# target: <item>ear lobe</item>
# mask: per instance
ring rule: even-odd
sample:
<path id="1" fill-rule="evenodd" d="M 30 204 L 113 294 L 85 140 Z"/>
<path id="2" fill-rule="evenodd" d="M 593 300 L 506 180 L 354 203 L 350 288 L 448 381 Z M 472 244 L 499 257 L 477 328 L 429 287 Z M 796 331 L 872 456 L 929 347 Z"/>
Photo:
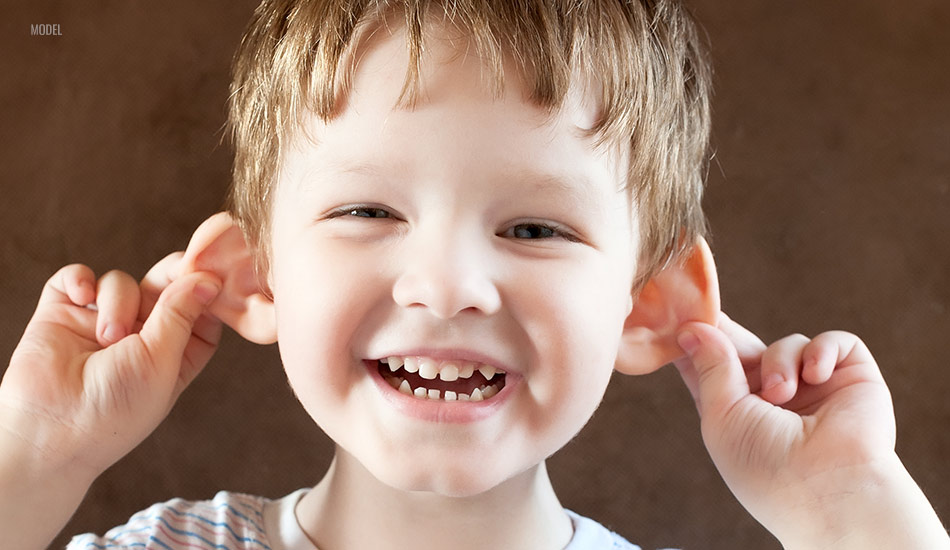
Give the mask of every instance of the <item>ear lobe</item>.
<path id="1" fill-rule="evenodd" d="M 212 216 L 200 225 L 193 235 L 181 261 L 179 275 L 197 271 L 212 272 L 223 281 L 222 291 L 209 308 L 211 312 L 247 340 L 260 344 L 274 343 L 277 338 L 274 305 L 256 271 L 253 257 L 240 229 L 227 212 L 221 212 Z"/>
<path id="2" fill-rule="evenodd" d="M 685 322 L 696 321 L 714 324 L 721 308 L 718 281 L 711 251 L 703 238 L 698 238 L 685 262 L 667 267 L 647 282 L 638 295 L 634 296 L 634 304 L 625 322 L 618 356 L 615 366 L 616 370 L 625 374 L 645 374 L 654 371 L 684 355 L 675 338 L 677 329 Z"/>

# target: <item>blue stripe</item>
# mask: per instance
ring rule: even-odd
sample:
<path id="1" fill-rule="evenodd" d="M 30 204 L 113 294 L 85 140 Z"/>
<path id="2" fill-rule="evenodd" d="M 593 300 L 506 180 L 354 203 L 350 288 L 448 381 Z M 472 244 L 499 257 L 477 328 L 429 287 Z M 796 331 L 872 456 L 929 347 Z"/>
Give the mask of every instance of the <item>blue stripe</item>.
<path id="1" fill-rule="evenodd" d="M 193 518 L 201 522 L 214 527 L 222 527 L 226 529 L 236 538 L 240 540 L 241 538 L 226 521 L 222 522 L 216 522 L 193 512 L 184 512 L 176 510 L 172 508 L 167 508 L 168 511 L 179 517 L 188 517 Z M 250 522 L 248 518 L 244 517 L 244 519 Z M 259 528 L 257 528 L 259 532 L 263 531 Z"/>
<path id="2" fill-rule="evenodd" d="M 263 518 L 263 514 L 250 503 L 236 499 L 235 505 L 246 509 L 246 513 L 237 509 L 227 502 L 223 502 L 217 497 L 211 501 L 190 503 L 181 499 L 176 499 L 150 508 L 134 515 L 120 532 L 113 529 L 114 535 L 108 537 L 108 542 L 103 545 L 92 540 L 81 547 L 89 549 L 108 550 L 118 548 L 145 548 L 153 545 L 140 542 L 124 544 L 119 543 L 123 538 L 136 535 L 142 536 L 149 535 L 149 541 L 167 550 L 174 550 L 150 533 L 160 524 L 164 525 L 171 533 L 204 543 L 212 548 L 223 550 L 230 550 L 228 546 L 217 544 L 205 538 L 201 534 L 176 528 L 171 525 L 167 519 L 167 511 L 188 523 L 192 520 L 210 526 L 215 537 L 227 533 L 239 544 L 257 544 L 264 550 L 272 550 L 269 546 L 257 538 L 240 536 L 226 520 L 217 522 L 198 514 L 202 511 L 209 515 L 218 514 L 222 510 L 227 510 L 257 530 L 259 535 L 264 536 L 264 528 L 248 516 L 252 514 Z M 173 508 L 175 504 L 184 506 L 184 511 Z M 198 513 L 186 510 L 198 510 Z M 228 495 L 221 495 L 222 500 Z M 141 526 L 136 528 L 136 522 Z"/>
<path id="3" fill-rule="evenodd" d="M 248 522 L 261 533 L 263 532 L 263 528 L 248 516 L 241 512 L 236 509 L 226 502 L 217 504 L 216 503 L 215 510 L 225 507 L 231 511 L 236 515 L 242 519 L 246 520 Z"/>
<path id="4" fill-rule="evenodd" d="M 242 507 L 247 509 L 248 512 L 252 513 L 258 517 L 263 519 L 263 514 L 258 510 L 256 505 L 243 501 L 239 503 Z"/>
<path id="5" fill-rule="evenodd" d="M 195 532 L 187 531 L 171 526 L 165 518 L 160 516 L 156 516 L 149 518 L 141 518 L 152 520 L 153 523 L 141 528 L 135 529 L 129 529 L 116 533 L 112 538 L 116 540 L 128 535 L 145 531 L 152 531 L 156 523 L 162 523 L 173 533 L 184 536 L 197 539 L 214 548 L 229 549 L 229 547 L 222 545 L 218 545 Z M 215 524 L 213 525 L 224 527 L 238 543 L 257 544 L 266 550 L 271 550 L 269 546 L 263 542 L 257 539 L 248 537 L 241 537 L 236 534 L 231 527 L 225 524 Z M 152 536 L 151 539 L 161 542 Z"/>

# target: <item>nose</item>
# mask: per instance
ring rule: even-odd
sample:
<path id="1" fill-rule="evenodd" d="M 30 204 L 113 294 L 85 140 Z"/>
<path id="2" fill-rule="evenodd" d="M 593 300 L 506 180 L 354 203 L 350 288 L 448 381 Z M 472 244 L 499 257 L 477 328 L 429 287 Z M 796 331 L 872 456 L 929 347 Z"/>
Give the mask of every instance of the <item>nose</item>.
<path id="1" fill-rule="evenodd" d="M 465 311 L 469 311 L 489 315 L 498 312 L 501 306 L 501 296 L 491 273 L 491 258 L 490 243 L 483 237 L 477 236 L 477 231 L 470 231 L 467 236 L 456 228 L 435 227 L 428 230 L 421 228 L 414 229 L 408 239 L 406 252 L 392 291 L 395 302 L 400 306 L 424 308 L 439 319 L 449 319 Z"/>

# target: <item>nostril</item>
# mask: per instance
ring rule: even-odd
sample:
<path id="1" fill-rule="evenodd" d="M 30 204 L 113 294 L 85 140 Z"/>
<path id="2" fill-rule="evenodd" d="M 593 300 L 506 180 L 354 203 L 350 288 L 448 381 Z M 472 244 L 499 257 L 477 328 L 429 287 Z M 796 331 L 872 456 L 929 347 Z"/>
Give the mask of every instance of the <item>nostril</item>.
<path id="1" fill-rule="evenodd" d="M 483 268 L 445 268 L 433 267 L 433 262 L 423 263 L 409 268 L 395 281 L 392 292 L 394 301 L 399 305 L 406 308 L 417 307 L 425 308 L 436 317 L 443 320 L 452 318 L 463 312 L 490 315 L 498 312 L 501 307 L 501 296 L 495 283 Z"/>

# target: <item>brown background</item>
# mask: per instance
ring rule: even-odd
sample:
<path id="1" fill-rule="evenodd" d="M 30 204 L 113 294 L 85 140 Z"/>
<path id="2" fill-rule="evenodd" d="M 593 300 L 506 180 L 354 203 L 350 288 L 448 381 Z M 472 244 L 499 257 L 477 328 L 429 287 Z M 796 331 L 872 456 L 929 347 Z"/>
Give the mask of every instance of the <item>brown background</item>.
<path id="1" fill-rule="evenodd" d="M 944 519 L 950 517 L 950 433 L 950 373 L 946 357 L 950 330 L 950 230 L 950 4 L 942 0 L 835 2 L 816 0 L 788 2 L 692 0 L 709 34 L 716 62 L 715 146 L 707 203 L 727 311 L 769 340 L 796 331 L 810 334 L 837 327 L 861 334 L 875 353 L 893 390 L 899 423 L 899 452 Z M 7 4 L 0 28 L 0 300 L 0 355 L 7 359 L 29 317 L 44 280 L 61 265 L 81 260 L 100 272 L 116 267 L 140 276 L 156 259 L 184 246 L 192 229 L 221 206 L 229 175 L 230 150 L 221 142 L 229 62 L 254 1 L 150 2 L 125 0 L 90 3 L 45 0 Z M 224 488 L 276 497 L 318 480 L 329 460 L 330 445 L 296 403 L 284 380 L 275 349 L 252 346 L 229 333 L 219 354 L 155 434 L 97 481 L 66 532 L 103 531 L 151 503 L 175 496 L 205 498 Z M 688 549 L 779 548 L 733 499 L 706 458 L 691 401 L 671 368 L 641 379 L 617 378 L 588 428 L 549 463 L 564 504 L 603 522 L 647 548 L 674 544 Z M 59 23 L 63 36 L 30 37 L 30 23 Z"/>

